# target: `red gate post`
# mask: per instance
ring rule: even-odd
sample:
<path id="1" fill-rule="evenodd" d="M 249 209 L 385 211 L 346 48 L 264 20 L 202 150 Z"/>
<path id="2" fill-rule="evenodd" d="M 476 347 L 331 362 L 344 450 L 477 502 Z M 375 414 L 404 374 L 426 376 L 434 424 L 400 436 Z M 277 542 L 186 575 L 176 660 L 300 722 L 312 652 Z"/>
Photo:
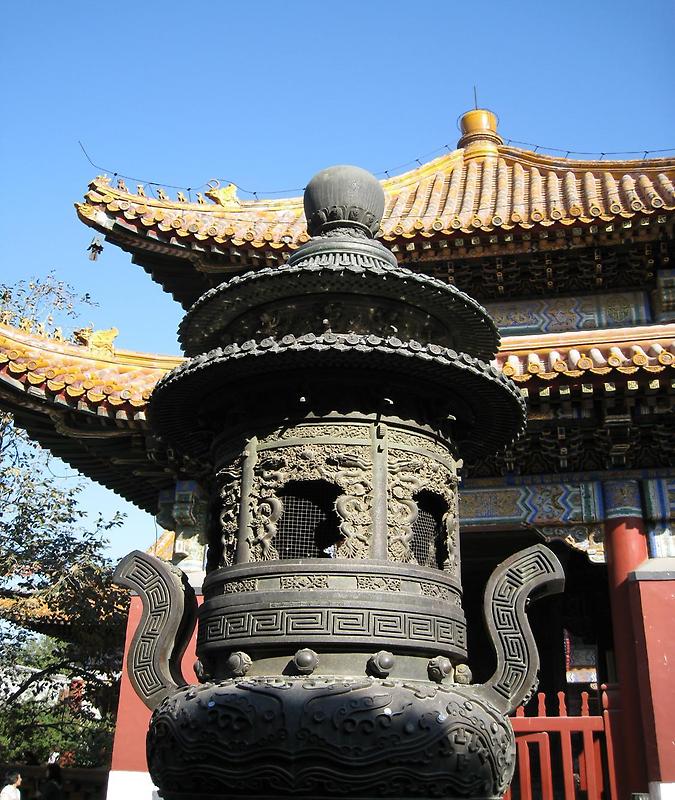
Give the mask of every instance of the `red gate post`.
<path id="1" fill-rule="evenodd" d="M 673 624 L 675 609 L 675 558 L 652 558 L 629 576 L 634 628 L 637 634 L 641 676 L 639 691 L 643 714 L 648 783 L 651 798 L 662 800 L 675 797 L 675 639 Z"/>
<path id="2" fill-rule="evenodd" d="M 517 759 L 520 791 L 519 800 L 554 800 L 554 793 L 550 744 L 550 738 L 548 732 L 539 732 L 537 733 L 525 734 L 517 737 Z M 535 799 L 533 795 L 533 780 L 529 750 L 529 744 L 536 745 L 538 750 L 539 776 L 539 793 Z M 511 793 L 510 788 L 502 800 L 511 800 Z"/>
<path id="3" fill-rule="evenodd" d="M 617 780 L 620 800 L 629 800 L 631 793 L 647 792 L 647 778 L 644 748 L 644 738 L 638 690 L 639 681 L 636 639 L 631 618 L 628 577 L 648 556 L 639 485 L 634 479 L 603 482 L 605 509 L 605 548 L 608 570 L 609 588 L 613 627 L 615 659 L 618 676 L 621 707 L 621 731 L 615 731 L 614 745 L 617 757 Z"/>
<path id="4" fill-rule="evenodd" d="M 564 788 L 564 800 L 575 800 L 574 773 L 571 728 L 565 729 L 561 728 L 560 733 L 561 754 L 562 762 L 562 772 Z M 561 691 L 557 693 L 558 703 L 558 714 L 561 719 L 567 718 L 567 711 L 565 693 Z"/>
<path id="5" fill-rule="evenodd" d="M 616 687 L 611 687 L 605 684 L 601 684 L 601 697 L 603 728 L 605 739 L 608 779 L 610 795 L 610 800 L 618 800 L 617 773 L 617 766 L 613 740 L 613 732 L 619 728 L 620 722 L 620 717 L 616 723 L 612 720 L 617 713 L 613 706 L 612 700 L 616 701 Z"/>

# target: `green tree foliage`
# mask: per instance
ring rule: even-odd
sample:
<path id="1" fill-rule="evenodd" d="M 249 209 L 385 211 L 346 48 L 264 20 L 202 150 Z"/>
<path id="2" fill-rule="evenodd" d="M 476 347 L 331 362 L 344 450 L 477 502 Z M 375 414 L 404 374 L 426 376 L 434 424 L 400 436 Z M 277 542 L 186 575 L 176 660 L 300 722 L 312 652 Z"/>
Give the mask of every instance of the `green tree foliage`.
<path id="1" fill-rule="evenodd" d="M 45 763 L 52 753 L 58 753 L 64 766 L 96 767 L 109 764 L 115 723 L 113 714 L 96 714 L 86 707 L 78 708 L 64 701 L 52 705 L 42 701 L 31 700 L 16 704 L 0 713 L 0 743 L 3 763 Z"/>
<path id="2" fill-rule="evenodd" d="M 44 277 L 21 281 L 14 285 L 0 284 L 0 323 L 11 325 L 25 330 L 54 336 L 58 339 L 63 338 L 63 330 L 67 331 L 67 338 L 71 338 L 73 332 L 67 329 L 80 318 L 82 306 L 96 306 L 89 294 L 79 295 L 66 283 L 57 279 L 53 272 Z"/>
<path id="3" fill-rule="evenodd" d="M 64 466 L 17 428 L 9 412 L 0 412 L 0 762 L 19 761 L 30 755 L 43 762 L 53 750 L 73 753 L 76 764 L 91 765 L 104 763 L 109 754 L 117 696 L 127 603 L 126 592 L 112 585 L 112 565 L 105 556 L 106 534 L 122 522 L 119 516 L 106 520 L 99 514 L 90 515 L 78 502 L 84 483 L 78 476 L 58 477 Z M 76 321 L 81 304 L 91 304 L 90 297 L 78 297 L 68 286 L 51 275 L 44 279 L 22 282 L 13 287 L 0 285 L 0 321 L 61 339 L 64 323 Z M 84 680 L 84 702 L 71 703 L 42 697 L 56 680 L 67 683 L 75 678 Z M 36 638 L 36 634 L 50 633 L 50 638 Z"/>

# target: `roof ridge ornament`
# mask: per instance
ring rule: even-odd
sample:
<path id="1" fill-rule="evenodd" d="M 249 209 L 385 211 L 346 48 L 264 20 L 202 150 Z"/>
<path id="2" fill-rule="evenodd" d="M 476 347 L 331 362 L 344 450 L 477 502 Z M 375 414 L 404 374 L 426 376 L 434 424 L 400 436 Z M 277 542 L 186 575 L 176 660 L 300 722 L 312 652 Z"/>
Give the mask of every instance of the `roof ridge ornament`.
<path id="1" fill-rule="evenodd" d="M 77 343 L 85 346 L 93 355 L 114 357 L 114 348 L 113 343 L 115 339 L 119 334 L 119 330 L 115 327 L 103 330 L 95 330 L 92 324 L 75 331 L 73 335 Z"/>
<path id="2" fill-rule="evenodd" d="M 356 166 L 338 165 L 320 171 L 309 182 L 304 193 L 304 206 L 308 233 L 313 237 L 329 235 L 331 231 L 339 230 L 341 234 L 359 237 L 374 238 L 379 229 L 385 206 L 385 196 L 380 182 L 369 172 Z"/>
<path id="3" fill-rule="evenodd" d="M 213 179 L 208 182 L 209 189 L 204 194 L 209 198 L 219 205 L 225 208 L 240 207 L 242 203 L 237 195 L 237 185 L 231 182 L 222 188 L 220 181 L 216 179 Z"/>
<path id="4" fill-rule="evenodd" d="M 465 159 L 498 157 L 499 153 L 498 147 L 503 144 L 503 140 L 497 132 L 498 119 L 495 113 L 487 109 L 475 108 L 463 114 L 459 120 L 459 125 L 462 135 L 456 147 L 465 149 Z"/>

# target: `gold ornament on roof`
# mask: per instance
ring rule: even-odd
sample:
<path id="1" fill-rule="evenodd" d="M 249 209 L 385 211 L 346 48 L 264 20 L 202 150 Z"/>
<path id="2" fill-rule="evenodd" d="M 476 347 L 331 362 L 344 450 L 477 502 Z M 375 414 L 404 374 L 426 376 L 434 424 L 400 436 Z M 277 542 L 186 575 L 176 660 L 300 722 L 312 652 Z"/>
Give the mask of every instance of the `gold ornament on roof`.
<path id="1" fill-rule="evenodd" d="M 96 355 L 104 356 L 102 355 L 114 356 L 114 351 L 113 342 L 119 333 L 118 329 L 114 327 L 109 329 L 96 331 L 91 326 L 80 329 L 74 332 L 74 336 L 77 342 L 87 347 L 89 351 Z"/>
<path id="2" fill-rule="evenodd" d="M 219 181 L 215 180 L 209 182 L 210 188 L 205 194 L 221 206 L 226 207 L 234 205 L 239 206 L 240 204 L 239 198 L 236 195 L 237 188 L 235 184 L 231 183 L 224 187 L 221 187 Z"/>

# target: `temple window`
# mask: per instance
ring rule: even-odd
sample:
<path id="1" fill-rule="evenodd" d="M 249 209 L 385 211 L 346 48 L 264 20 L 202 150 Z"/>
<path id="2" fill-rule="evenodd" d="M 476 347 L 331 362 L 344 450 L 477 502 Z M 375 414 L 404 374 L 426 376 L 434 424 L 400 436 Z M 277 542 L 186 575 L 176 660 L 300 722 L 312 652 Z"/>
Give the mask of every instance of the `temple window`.
<path id="1" fill-rule="evenodd" d="M 444 515 L 447 511 L 447 505 L 440 496 L 428 491 L 421 491 L 414 497 L 418 510 L 417 516 L 412 525 L 412 534 L 410 545 L 413 554 L 417 562 L 422 566 L 442 568 L 443 563 L 447 557 L 447 546 L 445 542 L 443 520 Z"/>
<path id="2" fill-rule="evenodd" d="M 337 550 L 343 538 L 339 531 L 339 519 L 335 509 L 335 503 L 340 493 L 339 488 L 329 482 L 320 480 L 292 481 L 285 485 L 279 495 L 283 505 L 283 512 L 279 520 L 274 544 L 281 559 L 307 558 L 337 558 Z"/>

